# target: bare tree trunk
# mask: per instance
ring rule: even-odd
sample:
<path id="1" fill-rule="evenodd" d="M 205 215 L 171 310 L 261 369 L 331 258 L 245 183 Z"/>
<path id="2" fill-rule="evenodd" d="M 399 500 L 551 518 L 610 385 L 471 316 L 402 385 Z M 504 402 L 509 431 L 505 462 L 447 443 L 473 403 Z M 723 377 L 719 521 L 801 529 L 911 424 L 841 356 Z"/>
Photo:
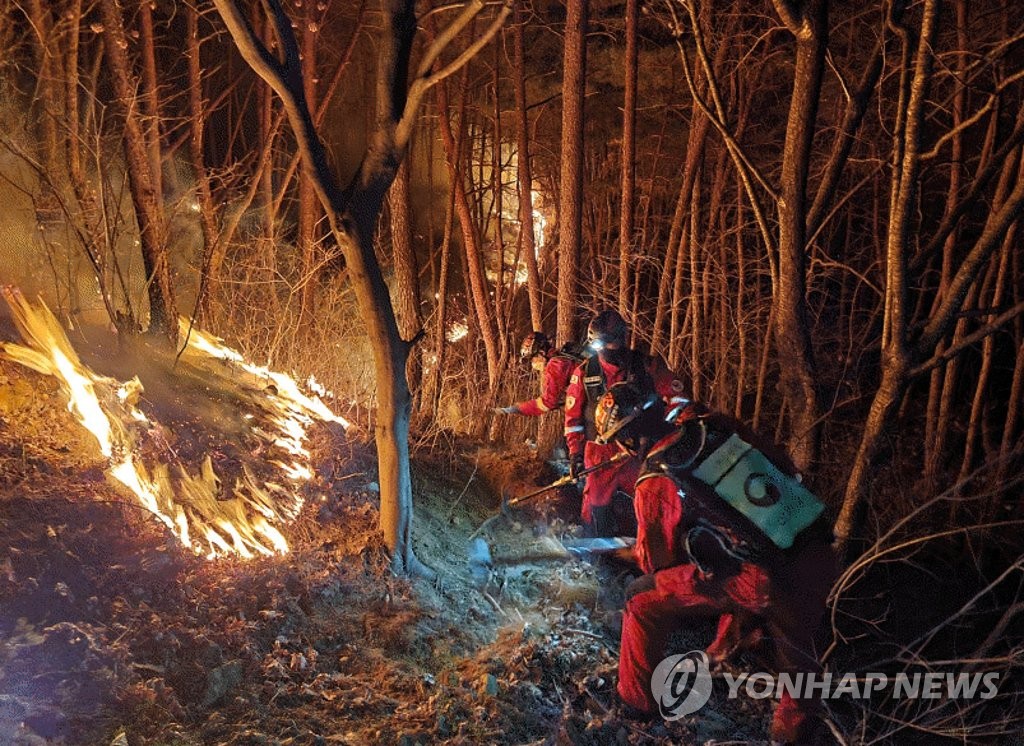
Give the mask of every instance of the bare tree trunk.
<path id="1" fill-rule="evenodd" d="M 499 44 L 495 44 L 492 69 L 493 107 L 492 113 L 493 122 L 491 156 L 493 197 L 491 214 L 494 218 L 493 232 L 497 264 L 496 269 L 496 281 L 494 287 L 494 304 L 499 351 L 499 375 L 506 370 L 509 352 L 508 319 L 505 313 L 505 251 L 503 219 L 503 182 L 502 141 L 500 87 L 499 71 L 500 69 Z M 510 287 L 508 295 L 512 295 Z"/>
<path id="2" fill-rule="evenodd" d="M 161 120 L 152 11 L 153 7 L 151 0 L 139 0 L 140 50 L 142 61 L 142 93 L 140 98 L 145 118 L 144 130 L 149 157 L 153 186 L 158 201 L 163 205 L 163 183 L 160 128 Z"/>
<path id="3" fill-rule="evenodd" d="M 523 28 L 525 24 L 520 3 L 515 3 L 514 12 L 513 41 L 514 46 L 513 71 L 517 121 L 517 154 L 518 171 L 517 175 L 520 229 L 519 238 L 519 250 L 527 269 L 527 288 L 529 299 L 531 323 L 534 330 L 542 330 L 543 312 L 541 300 L 541 283 L 538 270 L 537 249 L 535 240 L 532 193 L 533 181 L 531 165 L 528 111 L 525 87 L 525 73 Z"/>
<path id="4" fill-rule="evenodd" d="M 948 417 L 948 412 L 943 411 L 952 398 L 951 390 L 956 380 L 956 360 L 947 366 L 937 366 L 930 376 L 924 440 L 924 480 L 926 485 L 934 485 L 944 456 Z M 956 5 L 958 46 L 959 50 L 956 55 L 957 73 L 952 83 L 955 87 L 952 110 L 954 132 L 960 125 L 964 116 L 966 95 L 964 78 L 967 54 L 966 41 L 966 0 L 957 0 Z M 951 146 L 950 174 L 946 206 L 947 216 L 957 203 L 961 186 L 961 177 L 963 169 L 963 142 L 961 133 L 955 132 Z M 959 236 L 959 230 L 954 228 L 946 239 L 941 258 L 941 272 L 933 308 L 936 308 L 952 277 L 954 257 Z M 936 351 L 939 355 L 945 350 L 946 344 L 942 340 Z M 989 129 L 990 138 L 994 133 L 994 126 Z M 958 323 L 958 332 L 962 332 L 962 325 Z"/>
<path id="5" fill-rule="evenodd" d="M 65 122 L 68 129 L 66 154 L 68 159 L 68 168 L 72 187 L 81 206 L 86 191 L 81 152 L 81 131 L 79 97 L 79 55 L 82 9 L 82 0 L 72 0 L 67 14 L 68 32 L 65 55 Z M 93 222 L 86 216 L 86 224 L 89 225 Z"/>
<path id="6" fill-rule="evenodd" d="M 921 132 L 924 105 L 932 64 L 932 46 L 934 42 L 939 0 L 926 0 L 921 30 L 912 70 L 909 63 L 909 42 L 904 34 L 904 65 L 893 151 L 893 171 L 890 201 L 889 227 L 886 239 L 886 276 L 883 321 L 881 382 L 873 400 L 847 485 L 843 503 L 835 525 L 836 542 L 843 548 L 861 531 L 869 473 L 877 456 L 886 426 L 890 423 L 905 392 L 911 362 L 907 339 L 906 293 L 907 241 L 920 164 Z"/>
<path id="7" fill-rule="evenodd" d="M 962 481 L 968 477 L 974 466 L 975 452 L 983 421 L 986 416 L 985 407 L 986 401 L 985 396 L 992 370 L 995 341 L 994 335 L 988 335 L 982 343 L 981 366 L 976 378 L 961 466 L 958 479 Z M 990 265 L 989 272 L 994 275 L 994 288 L 992 292 L 990 308 L 997 309 L 1002 307 L 1011 250 L 1015 249 L 1016 223 L 1007 231 L 1003 241 L 998 268 Z M 985 319 L 990 323 L 994 319 L 995 313 L 986 315 Z M 988 295 L 983 292 L 982 297 Z"/>
<path id="8" fill-rule="evenodd" d="M 703 236 L 700 231 L 702 214 L 701 209 L 703 193 L 701 181 L 698 176 L 692 195 L 690 214 L 690 229 L 688 237 L 689 283 L 687 308 L 690 333 L 689 346 L 690 353 L 687 362 L 689 367 L 693 398 L 700 401 L 705 401 L 703 373 L 704 354 L 702 336 L 705 332 L 705 314 L 701 294 L 704 287 L 700 264 L 702 241 Z M 676 350 L 671 356 L 673 360 L 673 369 L 679 370 L 684 364 L 682 359 L 683 339 L 684 335 L 679 335 L 680 339 Z"/>
<path id="9" fill-rule="evenodd" d="M 917 45 L 916 60 L 907 90 L 902 127 L 898 127 L 894 150 L 894 169 L 888 237 L 883 339 L 883 362 L 881 383 L 873 401 L 836 526 L 837 539 L 842 545 L 858 533 L 865 508 L 869 473 L 879 449 L 884 430 L 899 405 L 908 382 L 954 356 L 973 340 L 974 334 L 964 339 L 964 344 L 929 359 L 939 341 L 951 328 L 968 292 L 1024 206 L 1024 180 L 1018 170 L 1019 151 L 1002 163 L 1002 175 L 998 193 L 1007 195 L 1006 199 L 992 208 L 980 234 L 959 265 L 942 302 L 931 314 L 915 337 L 913 346 L 909 342 L 906 309 L 907 279 L 907 241 L 916 205 L 914 200 L 920 161 L 922 112 L 931 68 L 939 0 L 927 0 L 923 14 L 921 40 Z M 984 330 L 988 333 L 1014 314 L 1003 315 Z"/>
<path id="10" fill-rule="evenodd" d="M 37 0 L 31 0 L 27 12 L 32 28 L 31 32 L 33 56 L 36 70 L 37 91 L 34 103 L 38 104 L 38 119 L 43 135 L 40 151 L 41 159 L 49 173 L 55 173 L 59 152 L 57 126 L 58 101 L 54 82 L 58 79 L 51 40 L 53 25 L 50 4 Z"/>
<path id="11" fill-rule="evenodd" d="M 321 214 L 313 185 L 307 173 L 300 172 L 298 182 L 298 217 L 296 242 L 301 253 L 302 268 L 299 323 L 301 328 L 312 312 L 316 287 L 316 223 Z M 325 12 L 326 4 L 309 0 L 300 1 L 295 4 L 301 7 L 302 15 L 300 41 L 302 72 L 306 102 L 311 111 L 317 111 L 318 43 L 321 14 Z"/>
<path id="12" fill-rule="evenodd" d="M 689 194 L 689 203 L 686 222 L 681 233 L 677 251 L 674 276 L 670 318 L 668 363 L 672 369 L 677 370 L 683 365 L 682 352 L 685 338 L 684 329 L 688 327 L 696 331 L 698 321 L 693 315 L 700 312 L 694 306 L 698 299 L 696 295 L 696 265 L 694 237 L 700 212 L 699 207 L 701 195 L 701 173 L 702 162 L 698 160 L 692 188 Z M 692 381 L 691 397 L 700 399 L 700 381 Z M 692 353 L 690 363 L 692 367 L 693 359 Z"/>
<path id="13" fill-rule="evenodd" d="M 691 121 L 682 179 L 666 251 L 667 255 L 665 269 L 659 277 L 658 306 L 656 310 L 651 349 L 652 353 L 660 352 L 665 313 L 670 313 L 674 307 L 674 301 L 670 303 L 670 292 L 674 287 L 676 274 L 681 271 L 677 263 L 682 255 L 679 248 L 688 228 L 689 205 L 703 154 L 710 120 L 694 107 Z M 672 333 L 670 330 L 669 344 L 671 345 Z"/>
<path id="14" fill-rule="evenodd" d="M 746 386 L 748 343 L 747 339 L 748 327 L 746 312 L 747 282 L 744 242 L 744 197 L 741 184 L 737 180 L 736 218 L 735 222 L 737 275 L 736 309 L 735 314 L 738 333 L 738 355 L 735 396 L 733 410 L 733 415 L 738 419 L 743 419 L 743 402 Z"/>
<path id="15" fill-rule="evenodd" d="M 579 271 L 582 248 L 582 224 L 584 161 L 584 108 L 586 56 L 587 0 L 568 0 L 564 39 L 562 102 L 562 132 L 559 222 L 559 268 L 557 302 L 557 343 L 563 344 L 575 338 L 579 291 Z"/>
<path id="16" fill-rule="evenodd" d="M 289 20 L 276 0 L 266 0 L 285 61 L 279 61 L 262 45 L 233 0 L 213 0 L 242 55 L 257 74 L 273 86 L 283 102 L 318 195 L 330 222 L 332 232 L 345 255 L 349 278 L 372 346 L 377 385 L 376 437 L 381 493 L 380 525 L 396 571 L 433 575 L 416 558 L 411 541 L 412 493 L 408 447 L 411 401 L 404 370 L 411 342 L 401 339 L 388 290 L 374 252 L 373 235 L 385 195 L 405 154 L 421 100 L 429 88 L 463 65 L 493 37 L 509 13 L 507 7 L 499 11 L 489 28 L 443 69 L 432 73 L 435 62 L 447 44 L 483 10 L 483 3 L 469 4 L 426 51 L 410 85 L 407 81 L 410 52 L 416 28 L 412 0 L 382 0 L 383 26 L 378 56 L 376 125 L 360 165 L 346 191 L 339 188 L 305 101 L 297 45 Z"/>
<path id="17" fill-rule="evenodd" d="M 476 318 L 484 345 L 487 362 L 489 391 L 493 391 L 499 373 L 499 347 L 479 236 L 475 226 L 471 209 L 458 163 L 459 153 L 456 149 L 456 140 L 451 130 L 450 115 L 446 86 L 442 84 L 437 87 L 439 122 L 454 199 L 455 212 L 461 228 L 463 245 L 467 262 L 469 285 Z M 466 126 L 464 115 L 460 120 L 460 128 Z"/>
<path id="18" fill-rule="evenodd" d="M 445 367 L 447 346 L 445 336 L 447 325 L 448 279 L 450 263 L 450 250 L 454 228 L 454 190 L 451 190 L 447 204 L 441 250 L 438 284 L 436 289 L 437 297 L 434 347 L 435 353 L 432 393 L 433 401 L 432 409 L 435 413 L 440 410 L 443 385 L 443 372 Z"/>
<path id="19" fill-rule="evenodd" d="M 777 11 L 796 39 L 796 57 L 793 89 L 786 132 L 781 173 L 781 190 L 778 202 L 779 236 L 779 280 L 776 292 L 776 340 L 780 357 L 787 362 L 781 368 L 780 385 L 791 406 L 792 426 L 788 444 L 791 455 L 800 468 L 806 469 L 817 460 L 820 437 L 820 409 L 816 368 L 810 334 L 806 298 L 806 262 L 807 180 L 827 44 L 828 0 L 808 0 L 794 4 L 788 0 L 774 0 Z"/>
<path id="20" fill-rule="evenodd" d="M 211 275 L 210 268 L 212 257 L 217 248 L 218 238 L 216 222 L 216 208 L 213 201 L 204 156 L 205 105 L 202 90 L 202 69 L 198 11 L 191 5 L 185 8 L 187 28 L 186 38 L 188 64 L 190 127 L 189 151 L 196 184 L 200 223 L 204 247 L 197 304 L 207 317 L 210 313 L 212 299 L 217 297 L 218 284 L 216 276 Z"/>
<path id="21" fill-rule="evenodd" d="M 635 130 L 637 105 L 636 98 L 638 66 L 637 36 L 638 0 L 626 0 L 625 33 L 626 39 L 622 147 L 622 168 L 621 183 L 622 195 L 620 215 L 620 248 L 618 306 L 620 314 L 628 319 L 630 295 L 630 268 L 635 216 L 635 164 L 636 139 Z"/>
<path id="22" fill-rule="evenodd" d="M 670 315 L 672 297 L 671 293 L 676 269 L 677 248 L 684 225 L 689 197 L 689 192 L 685 190 L 685 179 L 677 196 L 668 240 L 665 251 L 665 263 L 658 279 L 657 304 L 655 310 L 650 349 L 650 353 L 668 355 L 662 340 L 666 314 Z"/>
<path id="23" fill-rule="evenodd" d="M 265 81 L 259 81 L 257 90 L 259 113 L 259 141 L 262 147 L 272 154 L 277 131 L 274 125 L 274 91 Z M 269 239 L 276 234 L 276 211 L 273 178 L 273 155 L 270 155 L 268 166 L 261 171 L 260 188 L 264 238 Z M 267 18 L 263 28 L 263 42 L 269 47 L 273 40 L 272 22 Z M 211 264 L 211 271 L 216 275 L 220 265 L 220 257 L 215 257 Z"/>
<path id="24" fill-rule="evenodd" d="M 164 242 L 164 231 L 162 210 L 151 171 L 147 143 L 140 120 L 135 94 L 136 84 L 127 55 L 128 43 L 120 10 L 115 0 L 101 0 L 100 5 L 103 21 L 106 56 L 112 77 L 118 107 L 124 119 L 124 143 L 129 185 L 138 225 L 143 262 L 146 274 L 150 312 L 149 333 L 163 338 L 173 344 L 177 336 L 177 321 L 168 260 Z"/>

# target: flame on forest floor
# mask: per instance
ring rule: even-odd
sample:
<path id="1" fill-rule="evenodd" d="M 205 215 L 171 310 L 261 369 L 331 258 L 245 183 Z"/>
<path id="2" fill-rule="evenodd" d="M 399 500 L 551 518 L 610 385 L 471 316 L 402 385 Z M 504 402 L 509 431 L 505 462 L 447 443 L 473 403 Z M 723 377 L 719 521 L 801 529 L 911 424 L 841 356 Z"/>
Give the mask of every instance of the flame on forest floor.
<path id="1" fill-rule="evenodd" d="M 57 377 L 69 398 L 69 409 L 96 439 L 101 453 L 108 461 L 107 473 L 132 491 L 143 506 L 165 524 L 184 545 L 210 558 L 233 555 L 247 557 L 288 552 L 288 543 L 277 526 L 295 518 L 303 504 L 301 485 L 314 476 L 305 442 L 308 428 L 314 421 L 335 422 L 347 429 L 350 423 L 332 412 L 318 396 L 306 396 L 291 377 L 251 363 L 219 340 L 183 322 L 182 338 L 188 341 L 181 357 L 209 377 L 219 376 L 238 389 L 253 406 L 244 416 L 250 427 L 246 434 L 260 442 L 260 454 L 245 462 L 231 487 L 225 490 L 208 453 L 191 474 L 170 446 L 144 449 L 144 444 L 160 444 L 165 428 L 137 406 L 144 389 L 137 376 L 125 382 L 97 374 L 81 362 L 59 322 L 42 302 L 32 305 L 17 291 L 6 287 L 3 293 L 26 345 L 1 343 L 0 355 L 42 373 Z M 144 459 L 142 452 L 160 451 L 160 459 Z"/>

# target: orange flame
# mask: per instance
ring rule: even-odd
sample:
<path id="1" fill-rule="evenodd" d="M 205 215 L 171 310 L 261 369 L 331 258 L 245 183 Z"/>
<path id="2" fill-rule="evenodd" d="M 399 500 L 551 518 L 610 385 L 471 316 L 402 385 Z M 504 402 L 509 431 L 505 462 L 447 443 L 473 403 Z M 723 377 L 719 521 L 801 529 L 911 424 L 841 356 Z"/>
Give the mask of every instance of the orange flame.
<path id="1" fill-rule="evenodd" d="M 230 368 L 233 377 L 243 370 L 252 389 L 263 389 L 259 402 L 265 422 L 274 425 L 269 433 L 252 423 L 250 433 L 262 441 L 270 453 L 279 452 L 282 457 L 265 459 L 292 488 L 254 474 L 245 464 L 227 499 L 222 499 L 221 481 L 207 455 L 197 475 L 173 458 L 146 468 L 138 445 L 148 433 L 161 428 L 135 405 L 143 389 L 138 377 L 124 383 L 95 373 L 81 362 L 58 321 L 44 304 L 32 305 L 18 291 L 5 288 L 4 293 L 26 345 L 0 344 L 0 355 L 45 374 L 57 377 L 69 398 L 69 409 L 97 440 L 101 454 L 108 460 L 108 474 L 125 487 L 185 545 L 208 557 L 234 555 L 246 557 L 288 552 L 288 543 L 276 526 L 295 518 L 304 501 L 297 488 L 313 477 L 305 442 L 307 429 L 315 420 L 338 423 L 347 429 L 350 423 L 330 410 L 317 396 L 307 397 L 289 376 L 252 364 L 216 338 L 192 327 L 183 357 L 208 371 L 211 361 Z M 247 423 L 256 417 L 245 413 Z"/>

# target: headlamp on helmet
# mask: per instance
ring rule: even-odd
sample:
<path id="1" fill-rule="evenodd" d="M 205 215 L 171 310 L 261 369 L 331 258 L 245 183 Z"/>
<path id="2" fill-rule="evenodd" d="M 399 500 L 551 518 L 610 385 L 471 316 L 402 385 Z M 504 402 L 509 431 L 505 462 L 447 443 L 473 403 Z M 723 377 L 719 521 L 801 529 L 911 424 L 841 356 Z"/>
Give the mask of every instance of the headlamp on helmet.
<path id="1" fill-rule="evenodd" d="M 609 309 L 597 314 L 588 326 L 588 344 L 596 353 L 608 346 L 623 348 L 627 343 L 628 329 L 625 321 L 617 311 Z"/>

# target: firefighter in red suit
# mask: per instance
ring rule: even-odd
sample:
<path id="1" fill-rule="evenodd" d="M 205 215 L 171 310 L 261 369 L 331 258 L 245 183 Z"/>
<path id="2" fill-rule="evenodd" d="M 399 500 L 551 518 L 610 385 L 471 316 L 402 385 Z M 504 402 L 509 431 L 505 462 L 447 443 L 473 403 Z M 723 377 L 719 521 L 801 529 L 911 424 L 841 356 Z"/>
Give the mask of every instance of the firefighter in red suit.
<path id="1" fill-rule="evenodd" d="M 729 416 L 708 413 L 694 404 L 670 413 L 667 422 L 659 402 L 628 385 L 618 385 L 605 394 L 596 414 L 601 437 L 645 458 L 634 496 L 638 525 L 636 558 L 645 575 L 634 582 L 624 615 L 621 641 L 618 692 L 625 706 L 655 716 L 659 710 L 651 689 L 651 673 L 665 656 L 670 633 L 689 617 L 718 617 L 717 635 L 706 651 L 711 662 L 724 660 L 742 644 L 764 637 L 779 672 L 821 673 L 812 644 L 836 570 L 829 526 L 815 497 L 801 487 L 789 457 Z M 727 479 L 712 486 L 701 480 L 716 469 L 703 466 L 739 443 L 761 459 L 759 469 L 773 474 L 803 502 L 783 502 L 791 517 L 781 533 L 762 518 L 750 519 L 722 497 Z M 795 699 L 785 690 L 776 706 L 770 732 L 773 743 L 815 744 L 822 734 L 817 699 Z M 795 499 L 767 491 L 758 494 L 758 504 Z M 751 471 L 738 484 L 750 485 L 752 478 L 765 476 Z M 740 461 L 731 471 L 743 468 Z"/>
<path id="2" fill-rule="evenodd" d="M 573 371 L 581 363 L 582 357 L 571 343 L 557 350 L 544 332 L 532 331 L 524 340 L 520 349 L 520 355 L 525 360 L 529 360 L 533 369 L 541 372 L 541 395 L 535 399 L 526 400 L 509 406 L 496 408 L 494 413 L 503 414 L 516 414 L 533 417 L 542 415 L 563 406 L 569 381 Z"/>
<path id="3" fill-rule="evenodd" d="M 686 387 L 659 356 L 647 356 L 627 346 L 628 327 L 621 316 L 615 310 L 605 310 L 595 316 L 588 328 L 588 346 L 596 352 L 576 369 L 570 379 L 565 401 L 565 435 L 570 461 L 570 472 L 574 477 L 585 468 L 590 468 L 610 460 L 620 450 L 613 444 L 597 444 L 594 416 L 597 403 L 608 388 L 618 382 L 629 381 L 645 391 L 657 394 L 671 407 L 686 402 Z M 635 458 L 629 458 L 588 475 L 583 489 L 582 522 L 588 534 L 597 537 L 616 535 L 618 529 L 612 507 L 613 498 L 617 490 L 632 496 L 641 461 Z"/>

